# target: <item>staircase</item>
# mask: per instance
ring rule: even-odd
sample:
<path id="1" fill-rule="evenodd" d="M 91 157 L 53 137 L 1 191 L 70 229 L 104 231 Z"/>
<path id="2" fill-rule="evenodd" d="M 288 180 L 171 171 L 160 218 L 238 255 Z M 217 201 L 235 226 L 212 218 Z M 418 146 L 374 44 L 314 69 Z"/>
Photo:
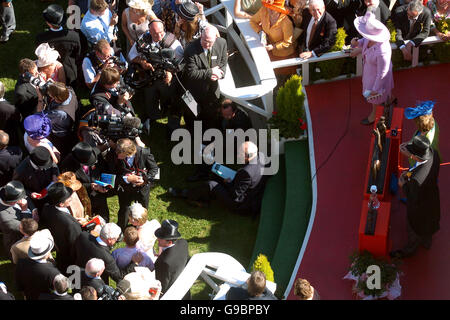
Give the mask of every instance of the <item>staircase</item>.
<path id="1" fill-rule="evenodd" d="M 293 271 L 305 236 L 309 221 L 312 201 L 312 194 L 308 143 L 307 139 L 300 141 L 290 141 L 285 143 L 285 154 L 280 157 L 280 167 L 278 173 L 270 178 L 267 182 L 263 198 L 258 232 L 249 270 L 259 253 L 266 255 L 274 272 L 274 280 L 277 284 L 277 295 L 283 294 L 288 284 Z"/>

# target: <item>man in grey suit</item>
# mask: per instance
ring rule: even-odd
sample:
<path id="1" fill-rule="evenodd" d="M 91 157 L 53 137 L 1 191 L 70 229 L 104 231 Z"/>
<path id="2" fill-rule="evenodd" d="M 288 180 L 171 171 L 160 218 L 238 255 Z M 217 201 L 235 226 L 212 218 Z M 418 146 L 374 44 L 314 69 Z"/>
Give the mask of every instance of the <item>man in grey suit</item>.
<path id="1" fill-rule="evenodd" d="M 0 43 L 6 43 L 9 39 L 11 33 L 15 31 L 16 27 L 16 23 L 14 9 L 12 2 L 12 0 L 1 0 L 0 13 L 0 21 L 2 28 L 2 33 L 0 36 Z"/>
<path id="2" fill-rule="evenodd" d="M 21 182 L 13 180 L 0 189 L 0 229 L 3 234 L 3 240 L 6 252 L 10 253 L 10 249 L 13 244 L 22 238 L 22 235 L 19 230 L 20 221 L 25 218 L 33 218 L 33 210 L 36 217 L 37 211 L 31 201 L 27 198 L 24 186 Z"/>

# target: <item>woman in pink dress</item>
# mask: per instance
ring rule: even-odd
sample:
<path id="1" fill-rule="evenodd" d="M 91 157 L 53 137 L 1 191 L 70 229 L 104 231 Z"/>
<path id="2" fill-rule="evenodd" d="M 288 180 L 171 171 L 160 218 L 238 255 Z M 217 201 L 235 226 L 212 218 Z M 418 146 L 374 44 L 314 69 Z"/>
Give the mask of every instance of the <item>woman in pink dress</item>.
<path id="1" fill-rule="evenodd" d="M 372 110 L 368 117 L 364 118 L 360 123 L 364 125 L 371 125 L 375 120 L 376 106 L 390 102 L 391 98 L 391 92 L 394 86 L 391 58 L 392 49 L 390 43 L 390 33 L 386 26 L 376 19 L 374 13 L 368 12 L 364 16 L 354 19 L 354 25 L 363 38 L 359 40 L 355 38 L 350 42 L 353 48 L 351 56 L 356 57 L 360 52 L 363 56 L 363 68 L 362 83 L 363 95 L 368 102 L 372 104 Z"/>

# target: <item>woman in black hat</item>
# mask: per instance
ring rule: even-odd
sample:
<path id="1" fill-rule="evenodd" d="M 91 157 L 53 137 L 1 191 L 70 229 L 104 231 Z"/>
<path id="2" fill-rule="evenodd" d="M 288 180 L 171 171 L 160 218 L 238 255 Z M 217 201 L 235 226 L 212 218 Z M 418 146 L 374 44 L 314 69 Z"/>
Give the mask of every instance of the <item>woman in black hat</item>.
<path id="1" fill-rule="evenodd" d="M 427 137 L 420 135 L 416 135 L 405 147 L 407 151 L 416 162 L 415 166 L 407 171 L 403 172 L 399 179 L 399 185 L 403 190 L 407 198 L 407 212 L 408 242 L 402 249 L 391 252 L 391 256 L 394 256 L 402 258 L 412 256 L 416 251 L 420 245 L 427 249 L 431 248 L 432 239 L 432 235 L 438 231 L 440 227 L 440 199 L 439 190 L 437 182 L 439 172 L 440 162 L 439 155 L 430 146 L 430 142 Z"/>
<path id="2" fill-rule="evenodd" d="M 203 12 L 203 5 L 197 2 L 186 1 L 177 6 L 177 13 L 176 22 L 174 30 L 174 34 L 181 43 L 184 49 L 188 43 L 196 39 L 200 38 L 202 29 L 208 24 Z"/>

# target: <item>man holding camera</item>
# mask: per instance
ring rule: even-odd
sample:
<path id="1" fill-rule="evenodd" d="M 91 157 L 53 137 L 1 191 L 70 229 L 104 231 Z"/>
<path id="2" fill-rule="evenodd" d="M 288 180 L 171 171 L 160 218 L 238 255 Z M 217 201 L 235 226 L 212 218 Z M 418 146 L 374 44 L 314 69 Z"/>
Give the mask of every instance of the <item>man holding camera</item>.
<path id="1" fill-rule="evenodd" d="M 128 65 L 124 57 L 120 52 L 114 53 L 113 49 L 110 45 L 107 40 L 101 39 L 94 45 L 93 49 L 84 59 L 82 64 L 82 68 L 86 86 L 91 90 L 99 80 L 102 72 L 105 68 L 116 68 L 121 74 L 127 69 Z"/>
<path id="2" fill-rule="evenodd" d="M 155 121 L 161 117 L 161 113 L 170 105 L 169 120 L 169 127 L 176 128 L 179 124 L 181 114 L 181 110 L 175 110 L 179 105 L 177 98 L 177 82 L 174 78 L 175 74 L 168 70 L 158 70 L 159 66 L 156 65 L 154 61 L 149 60 L 148 51 L 154 52 L 159 54 L 164 49 L 172 49 L 174 65 L 178 65 L 182 61 L 184 52 L 181 44 L 172 33 L 166 32 L 163 21 L 155 19 L 149 22 L 149 31 L 140 37 L 130 50 L 128 57 L 130 61 L 147 72 L 154 74 L 161 73 L 161 76 L 155 81 L 151 82 L 149 86 L 145 88 L 145 97 L 146 103 L 145 118 Z"/>
<path id="3" fill-rule="evenodd" d="M 154 181 L 158 173 L 159 169 L 153 155 L 151 153 L 149 148 L 144 148 L 135 145 L 132 140 L 125 138 L 117 141 L 114 160 L 115 167 L 118 177 L 118 189 L 117 187 L 120 208 L 118 214 L 118 225 L 124 229 L 128 223 L 128 217 L 127 210 L 133 201 L 138 202 L 146 209 L 148 206 L 150 189 L 152 180 Z"/>

